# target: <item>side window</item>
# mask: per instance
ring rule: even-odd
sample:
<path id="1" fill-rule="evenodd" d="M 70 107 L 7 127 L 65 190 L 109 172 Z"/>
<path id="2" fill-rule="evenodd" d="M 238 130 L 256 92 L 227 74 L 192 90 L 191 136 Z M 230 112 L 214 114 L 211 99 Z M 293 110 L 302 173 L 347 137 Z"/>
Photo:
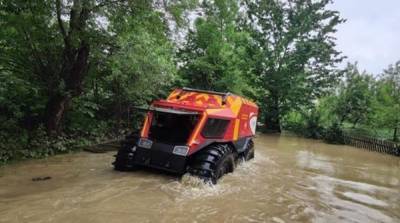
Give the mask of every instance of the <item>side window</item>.
<path id="1" fill-rule="evenodd" d="M 202 135 L 207 138 L 219 138 L 223 136 L 229 123 L 229 120 L 221 119 L 209 118 L 206 123 L 202 131 Z"/>

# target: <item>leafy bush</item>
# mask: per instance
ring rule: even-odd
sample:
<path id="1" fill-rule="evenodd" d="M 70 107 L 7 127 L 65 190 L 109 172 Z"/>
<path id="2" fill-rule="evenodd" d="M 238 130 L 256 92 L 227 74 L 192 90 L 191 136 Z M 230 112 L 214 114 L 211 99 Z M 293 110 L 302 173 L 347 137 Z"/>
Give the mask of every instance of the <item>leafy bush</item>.
<path id="1" fill-rule="evenodd" d="M 343 132 L 339 124 L 337 123 L 333 123 L 331 126 L 326 129 L 324 137 L 324 140 L 329 143 L 334 144 L 344 144 L 343 133 Z"/>
<path id="2" fill-rule="evenodd" d="M 287 117 L 285 117 L 283 124 L 283 128 L 296 134 L 299 135 L 309 138 L 319 139 L 323 138 L 324 132 L 324 128 L 320 123 L 320 114 L 314 109 L 306 113 L 291 112 Z"/>
<path id="3" fill-rule="evenodd" d="M 306 116 L 305 121 L 305 126 L 303 135 L 308 138 L 320 139 L 323 137 L 324 133 L 324 128 L 321 126 L 320 121 L 320 114 L 315 110 L 313 110 Z"/>
<path id="4" fill-rule="evenodd" d="M 20 130 L 18 134 L 14 134 L 11 132 L 0 131 L 0 164 L 4 164 L 14 160 L 18 160 L 42 158 L 57 154 L 70 152 L 79 150 L 79 148 L 99 141 L 105 138 L 114 138 L 117 136 L 103 131 L 97 130 L 99 131 L 90 132 L 90 134 L 78 134 L 74 133 L 69 135 L 61 134 L 55 137 L 49 137 L 42 126 L 37 129 L 29 132 L 23 129 L 18 129 Z"/>

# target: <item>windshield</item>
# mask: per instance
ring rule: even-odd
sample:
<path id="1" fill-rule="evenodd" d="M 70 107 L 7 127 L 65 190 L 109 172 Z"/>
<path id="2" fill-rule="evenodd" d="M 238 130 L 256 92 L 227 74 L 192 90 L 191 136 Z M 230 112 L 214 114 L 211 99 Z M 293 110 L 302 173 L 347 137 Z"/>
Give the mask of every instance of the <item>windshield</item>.
<path id="1" fill-rule="evenodd" d="M 155 141 L 177 144 L 186 144 L 190 136 L 198 121 L 198 115 L 185 115 L 169 113 L 161 112 L 154 112 L 150 130 L 149 134 L 149 138 Z"/>

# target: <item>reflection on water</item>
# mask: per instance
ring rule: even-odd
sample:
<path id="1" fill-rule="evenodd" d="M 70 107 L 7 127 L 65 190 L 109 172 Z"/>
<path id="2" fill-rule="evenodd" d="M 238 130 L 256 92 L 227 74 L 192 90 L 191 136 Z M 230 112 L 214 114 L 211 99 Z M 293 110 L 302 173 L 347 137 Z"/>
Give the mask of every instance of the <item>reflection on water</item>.
<path id="1" fill-rule="evenodd" d="M 52 157 L 46 160 L 32 160 L 0 168 L 0 222 L 279 222 L 400 222 L 400 158 L 343 146 L 329 145 L 316 141 L 289 136 L 261 135 L 256 138 L 256 157 L 253 161 L 240 164 L 234 173 L 227 175 L 215 186 L 206 185 L 196 178 L 186 175 L 180 178 L 152 171 L 140 171 L 125 173 L 112 171 L 113 153 L 101 154 L 82 153 Z M 53 177 L 45 181 L 31 181 L 32 177 Z"/>

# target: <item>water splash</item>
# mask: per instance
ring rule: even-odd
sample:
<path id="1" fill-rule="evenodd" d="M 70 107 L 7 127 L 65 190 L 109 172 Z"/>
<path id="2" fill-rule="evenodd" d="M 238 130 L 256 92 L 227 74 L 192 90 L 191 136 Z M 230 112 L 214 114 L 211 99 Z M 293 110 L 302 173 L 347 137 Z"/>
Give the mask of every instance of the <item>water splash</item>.
<path id="1" fill-rule="evenodd" d="M 230 193 L 231 191 L 230 186 L 221 184 L 214 185 L 206 182 L 196 177 L 189 174 L 185 174 L 180 181 L 173 181 L 168 183 L 161 186 L 161 189 L 165 192 L 172 195 L 177 200 L 183 200 L 192 199 L 205 198 L 214 196 L 218 196 L 222 194 Z"/>
<path id="2" fill-rule="evenodd" d="M 206 182 L 199 178 L 195 176 L 188 174 L 183 175 L 180 181 L 172 181 L 165 184 L 161 185 L 161 189 L 165 192 L 169 194 L 177 200 L 197 199 L 225 195 L 240 192 L 243 188 L 239 186 L 233 187 L 232 186 L 231 182 L 236 181 L 250 182 L 258 173 L 261 166 L 258 164 L 262 164 L 268 162 L 273 162 L 266 157 L 260 154 L 256 154 L 256 158 L 250 161 L 244 162 L 239 162 L 234 172 L 226 175 L 221 178 L 216 185 Z"/>

